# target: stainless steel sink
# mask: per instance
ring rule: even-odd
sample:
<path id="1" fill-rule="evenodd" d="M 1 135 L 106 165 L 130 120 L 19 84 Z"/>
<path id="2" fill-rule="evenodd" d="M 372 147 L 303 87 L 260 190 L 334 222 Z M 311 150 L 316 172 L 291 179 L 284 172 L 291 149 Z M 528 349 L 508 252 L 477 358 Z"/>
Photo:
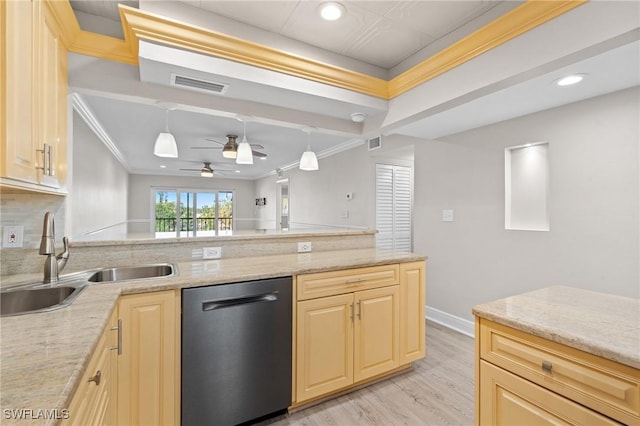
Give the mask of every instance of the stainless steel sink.
<path id="1" fill-rule="evenodd" d="M 89 282 L 94 283 L 99 283 L 138 279 L 153 278 L 173 276 L 175 273 L 175 269 L 173 265 L 169 264 L 157 264 L 155 265 L 148 265 L 128 267 L 109 268 L 100 270 L 91 275 L 88 279 Z"/>
<path id="2" fill-rule="evenodd" d="M 1 317 L 31 313 L 49 311 L 61 308 L 67 306 L 84 290 L 85 286 L 57 286 L 59 287 L 36 288 L 23 288 L 15 290 L 8 290 L 0 293 L 0 313 Z"/>

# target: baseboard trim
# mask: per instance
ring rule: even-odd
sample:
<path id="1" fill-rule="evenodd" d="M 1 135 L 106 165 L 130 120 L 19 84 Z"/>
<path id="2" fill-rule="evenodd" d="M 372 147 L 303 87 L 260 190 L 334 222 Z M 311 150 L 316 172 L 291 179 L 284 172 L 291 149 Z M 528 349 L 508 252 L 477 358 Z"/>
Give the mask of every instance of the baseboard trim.
<path id="1" fill-rule="evenodd" d="M 426 318 L 431 321 L 449 328 L 473 338 L 475 334 L 475 324 L 471 321 L 450 314 L 432 307 L 426 306 Z"/>

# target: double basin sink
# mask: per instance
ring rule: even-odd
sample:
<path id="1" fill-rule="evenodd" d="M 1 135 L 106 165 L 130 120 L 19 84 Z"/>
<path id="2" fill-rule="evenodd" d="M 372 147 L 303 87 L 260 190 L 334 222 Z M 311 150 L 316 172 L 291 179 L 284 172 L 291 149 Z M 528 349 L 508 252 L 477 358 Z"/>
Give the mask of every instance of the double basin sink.
<path id="1" fill-rule="evenodd" d="M 129 280 L 168 277 L 175 275 L 177 271 L 173 264 L 163 263 L 164 264 L 145 265 L 129 267 L 109 268 L 70 274 L 66 276 L 61 276 L 60 281 L 54 284 L 28 283 L 15 286 L 0 293 L 0 316 L 4 317 L 29 313 L 49 311 L 65 307 L 72 303 L 87 286 L 103 283 L 110 283 Z"/>

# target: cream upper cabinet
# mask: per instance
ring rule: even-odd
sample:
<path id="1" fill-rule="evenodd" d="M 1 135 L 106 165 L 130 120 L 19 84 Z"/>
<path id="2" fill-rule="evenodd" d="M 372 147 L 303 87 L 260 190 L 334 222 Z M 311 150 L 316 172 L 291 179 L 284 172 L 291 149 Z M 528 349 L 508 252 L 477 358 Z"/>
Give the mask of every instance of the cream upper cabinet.
<path id="1" fill-rule="evenodd" d="M 118 307 L 121 324 L 121 353 L 118 358 L 118 425 L 180 425 L 180 304 L 179 291 L 167 291 L 121 296 Z"/>
<path id="2" fill-rule="evenodd" d="M 2 158 L 0 162 L 0 183 L 4 186 L 44 192 L 64 193 L 67 169 L 67 53 L 54 15 L 46 1 L 4 1 L 0 6 L 0 19 L 2 23 L 2 110 L 0 123 Z"/>

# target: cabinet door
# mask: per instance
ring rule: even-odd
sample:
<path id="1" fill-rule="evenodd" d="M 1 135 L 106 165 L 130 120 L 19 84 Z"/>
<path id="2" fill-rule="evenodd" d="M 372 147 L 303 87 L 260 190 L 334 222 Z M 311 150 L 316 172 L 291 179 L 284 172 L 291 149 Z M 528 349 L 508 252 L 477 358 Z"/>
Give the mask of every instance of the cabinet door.
<path id="1" fill-rule="evenodd" d="M 572 401 L 543 388 L 484 361 L 480 361 L 480 425 L 504 426 L 522 425 L 621 425 L 613 420 Z"/>
<path id="2" fill-rule="evenodd" d="M 37 3 L 30 1 L 3 1 L 0 7 L 2 23 L 2 83 L 1 92 L 2 104 L 0 121 L 2 129 L 2 155 L 0 176 L 37 184 L 37 147 L 33 124 L 34 96 L 34 51 L 36 42 L 34 36 L 37 20 Z"/>
<path id="3" fill-rule="evenodd" d="M 47 3 L 42 3 L 39 29 L 38 70 L 35 74 L 38 76 L 36 88 L 39 95 L 36 116 L 37 141 L 43 158 L 41 166 L 44 168 L 40 184 L 47 186 L 59 187 L 65 178 L 66 170 L 67 77 L 66 52 L 60 36 L 60 30 L 54 17 Z"/>
<path id="4" fill-rule="evenodd" d="M 340 295 L 298 302 L 297 307 L 296 356 L 296 401 L 301 402 L 353 384 L 353 294 Z"/>
<path id="5" fill-rule="evenodd" d="M 81 378 L 80 383 L 69 405 L 69 417 L 61 422 L 65 425 L 76 425 L 80 426 L 89 425 L 116 425 L 116 415 L 117 352 L 113 349 L 117 342 L 117 336 L 113 329 L 117 323 L 117 312 L 114 311 L 106 328 L 101 336 L 97 346 L 88 364 L 87 369 Z"/>
<path id="6" fill-rule="evenodd" d="M 425 352 L 425 261 L 405 263 L 400 264 L 400 366 L 425 357 Z"/>
<path id="7" fill-rule="evenodd" d="M 354 383 L 386 372 L 399 366 L 399 285 L 381 288 L 354 293 L 355 313 L 354 358 Z"/>
<path id="8" fill-rule="evenodd" d="M 121 354 L 118 358 L 118 425 L 159 425 L 179 424 L 179 404 L 176 404 L 179 387 L 179 377 L 180 365 L 176 353 L 179 346 L 179 311 L 174 290 L 152 293 L 123 296 L 119 303 L 119 313 L 122 329 L 122 345 Z"/>

